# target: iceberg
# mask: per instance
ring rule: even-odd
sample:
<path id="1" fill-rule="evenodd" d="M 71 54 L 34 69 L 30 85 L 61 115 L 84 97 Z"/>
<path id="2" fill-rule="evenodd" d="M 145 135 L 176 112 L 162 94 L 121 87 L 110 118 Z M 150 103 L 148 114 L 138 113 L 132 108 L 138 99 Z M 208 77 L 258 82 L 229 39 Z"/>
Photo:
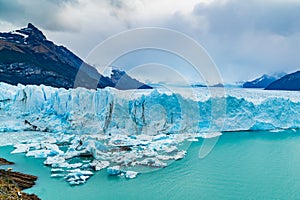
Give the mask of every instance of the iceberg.
<path id="1" fill-rule="evenodd" d="M 83 171 L 79 169 L 74 169 L 76 170 L 71 170 L 70 169 L 69 174 L 66 175 L 65 178 L 66 181 L 69 182 L 70 185 L 77 185 L 84 184 L 88 178 L 89 179 L 93 174 L 93 173 L 89 171 Z M 54 177 L 56 177 L 55 175 Z"/>
<path id="2" fill-rule="evenodd" d="M 66 171 L 60 168 L 54 168 L 50 170 L 52 171 L 50 172 L 57 173 L 61 173 Z"/>
<path id="3" fill-rule="evenodd" d="M 114 176 L 118 175 L 122 177 L 125 177 L 127 179 L 132 179 L 136 178 L 136 177 L 138 174 L 138 172 L 132 171 L 125 171 L 121 170 L 120 166 L 115 166 L 107 168 L 107 173 L 110 175 Z"/>
<path id="4" fill-rule="evenodd" d="M 56 178 L 60 178 L 65 176 L 62 174 L 51 174 L 51 177 Z"/>
<path id="5" fill-rule="evenodd" d="M 108 167 L 110 164 L 108 161 L 104 161 L 94 160 L 91 164 L 90 162 L 90 166 L 95 170 L 93 171 L 99 171 L 103 169 Z"/>
<path id="6" fill-rule="evenodd" d="M 125 178 L 130 179 L 136 178 L 136 177 L 138 174 L 138 172 L 132 171 L 126 171 L 125 174 Z"/>
<path id="7" fill-rule="evenodd" d="M 121 174 L 122 171 L 120 170 L 120 166 L 115 166 L 107 168 L 107 173 L 110 175 L 117 175 Z"/>
<path id="8" fill-rule="evenodd" d="M 45 165 L 50 165 L 50 166 L 52 165 L 54 167 L 53 165 L 58 165 L 64 163 L 65 163 L 65 158 L 64 158 L 60 156 L 56 156 L 52 157 L 47 157 L 47 158 L 44 162 Z M 59 168 L 58 166 L 57 168 Z"/>
<path id="9" fill-rule="evenodd" d="M 12 154 L 23 153 L 28 152 L 30 148 L 28 145 L 24 144 L 18 144 L 14 145 L 15 149 L 11 152 Z"/>

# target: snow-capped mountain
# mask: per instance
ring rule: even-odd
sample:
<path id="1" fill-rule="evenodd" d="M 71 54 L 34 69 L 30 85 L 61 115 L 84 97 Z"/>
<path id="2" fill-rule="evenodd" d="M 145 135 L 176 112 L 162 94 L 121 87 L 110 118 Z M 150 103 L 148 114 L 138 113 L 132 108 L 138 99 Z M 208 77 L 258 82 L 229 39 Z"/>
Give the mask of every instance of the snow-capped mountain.
<path id="1" fill-rule="evenodd" d="M 15 85 L 19 83 L 27 85 L 28 84 L 38 85 L 42 84 L 55 87 L 70 88 L 74 87 L 74 84 L 76 80 L 76 87 L 95 88 L 114 87 L 117 85 L 111 79 L 102 75 L 94 68 L 85 62 L 65 47 L 63 46 L 59 46 L 48 40 L 40 30 L 30 23 L 29 23 L 27 27 L 22 29 L 6 33 L 0 33 L 0 82 L 4 82 Z M 136 85 L 145 85 L 141 83 L 137 84 L 136 80 L 132 79 L 127 81 L 134 81 L 126 83 L 129 86 L 121 89 L 130 89 L 137 88 Z M 77 75 L 80 68 L 80 76 Z"/>
<path id="2" fill-rule="evenodd" d="M 270 75 L 265 74 L 262 76 L 251 81 L 248 81 L 243 84 L 243 88 L 265 88 L 271 83 L 285 75 L 285 73 L 280 73 L 276 74 Z"/>
<path id="3" fill-rule="evenodd" d="M 277 80 L 273 82 L 264 89 L 269 90 L 300 90 L 300 71 L 295 72 L 290 74 L 288 74 Z"/>

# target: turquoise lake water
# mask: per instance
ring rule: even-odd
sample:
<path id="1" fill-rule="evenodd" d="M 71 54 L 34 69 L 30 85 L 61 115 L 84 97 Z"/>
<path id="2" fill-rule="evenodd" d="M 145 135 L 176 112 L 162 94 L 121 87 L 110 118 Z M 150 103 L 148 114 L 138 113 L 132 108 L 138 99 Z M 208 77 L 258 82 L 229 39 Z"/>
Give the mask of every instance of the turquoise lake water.
<path id="1" fill-rule="evenodd" d="M 148 173 L 138 175 L 136 179 L 128 180 L 118 177 L 111 177 L 107 175 L 106 171 L 101 171 L 92 176 L 86 184 L 81 186 L 72 187 L 62 179 L 50 178 L 50 169 L 42 164 L 43 160 L 25 157 L 24 154 L 10 155 L 12 147 L 0 147 L 0 156 L 16 163 L 14 170 L 32 174 L 39 176 L 36 186 L 26 191 L 36 194 L 44 200 L 53 200 L 72 199 L 79 200 L 120 199 L 124 200 L 131 199 L 175 199 L 183 199 L 187 200 L 194 199 L 300 199 L 300 131 L 287 130 L 287 131 L 275 133 L 267 132 L 238 132 L 226 133 L 221 136 L 217 144 L 209 155 L 203 159 L 199 159 L 198 154 L 202 141 L 192 143 L 185 158 L 175 162 L 163 169 Z"/>

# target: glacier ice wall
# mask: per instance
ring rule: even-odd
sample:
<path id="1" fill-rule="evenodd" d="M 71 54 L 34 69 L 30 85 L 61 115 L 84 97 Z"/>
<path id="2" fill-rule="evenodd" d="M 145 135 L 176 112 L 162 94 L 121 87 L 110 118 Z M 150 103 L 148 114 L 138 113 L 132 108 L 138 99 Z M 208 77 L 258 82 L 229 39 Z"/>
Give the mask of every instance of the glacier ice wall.
<path id="1" fill-rule="evenodd" d="M 67 90 L 41 86 L 26 86 L 20 85 L 16 86 L 0 83 L 0 131 L 5 132 L 33 130 L 50 132 L 75 133 L 101 133 L 112 134 L 116 133 L 129 134 L 139 134 L 144 133 L 153 135 L 161 133 L 208 133 L 218 131 L 261 130 L 268 130 L 282 128 L 300 128 L 300 95 L 296 92 L 287 92 L 233 89 L 226 91 L 224 95 L 210 97 L 208 92 L 203 89 L 194 89 L 197 98 L 192 98 L 182 95 L 156 90 L 120 91 L 110 88 L 95 90 L 88 90 L 81 88 Z"/>

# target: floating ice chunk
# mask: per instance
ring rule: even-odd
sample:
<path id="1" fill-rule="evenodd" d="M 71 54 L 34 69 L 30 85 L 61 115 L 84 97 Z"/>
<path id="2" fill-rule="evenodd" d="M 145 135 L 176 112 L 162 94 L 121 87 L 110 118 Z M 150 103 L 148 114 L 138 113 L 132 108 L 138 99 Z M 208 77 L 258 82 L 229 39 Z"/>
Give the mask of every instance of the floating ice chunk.
<path id="1" fill-rule="evenodd" d="M 270 132 L 277 133 L 278 132 L 282 132 L 286 130 L 283 129 L 276 129 L 268 131 Z"/>
<path id="2" fill-rule="evenodd" d="M 65 178 L 65 179 L 67 182 L 71 182 L 76 181 L 81 179 L 77 176 L 76 177 L 72 174 L 68 174 Z"/>
<path id="3" fill-rule="evenodd" d="M 107 169 L 107 173 L 110 175 L 117 175 L 121 174 L 120 166 L 115 166 L 111 167 L 108 167 Z"/>
<path id="4" fill-rule="evenodd" d="M 48 155 L 52 154 L 51 150 L 33 150 L 28 152 L 27 152 L 26 156 L 28 157 L 32 156 L 36 158 L 47 158 L 48 156 Z"/>
<path id="5" fill-rule="evenodd" d="M 89 171 L 83 171 L 79 169 L 74 169 L 76 170 L 71 170 L 69 171 L 70 173 L 66 175 L 65 180 L 71 184 L 69 185 L 75 185 L 84 184 L 89 177 L 93 175 L 93 173 Z"/>
<path id="6" fill-rule="evenodd" d="M 91 176 L 93 175 L 93 172 L 86 170 L 75 169 L 73 170 L 69 170 L 70 173 L 75 173 L 76 175 L 76 173 L 80 175 L 84 175 Z"/>
<path id="7" fill-rule="evenodd" d="M 64 177 L 64 174 L 51 174 L 51 177 L 56 178 Z"/>
<path id="8" fill-rule="evenodd" d="M 91 164 L 90 162 L 90 166 L 93 167 L 94 170 L 97 171 L 101 170 L 108 167 L 110 164 L 108 161 L 104 161 L 94 160 Z"/>
<path id="9" fill-rule="evenodd" d="M 85 183 L 85 181 L 81 180 L 73 180 L 75 181 L 70 181 L 69 184 L 72 185 L 80 185 Z"/>
<path id="10" fill-rule="evenodd" d="M 11 152 L 11 154 L 24 153 L 28 152 L 30 148 L 31 147 L 27 144 L 17 144 L 13 147 L 17 148 L 15 150 Z"/>
<path id="11" fill-rule="evenodd" d="M 136 177 L 138 174 L 138 172 L 132 171 L 126 171 L 124 175 L 125 175 L 125 178 L 130 179 L 136 178 Z"/>
<path id="12" fill-rule="evenodd" d="M 178 148 L 176 146 L 173 146 L 169 147 L 165 147 L 163 150 L 167 153 L 173 153 L 178 151 Z"/>
<path id="13" fill-rule="evenodd" d="M 196 138 L 190 138 L 188 139 L 187 140 L 187 141 L 192 142 L 196 142 L 200 141 Z"/>
<path id="14" fill-rule="evenodd" d="M 139 162 L 138 163 L 138 164 L 146 166 L 157 167 L 166 167 L 167 165 L 167 164 L 163 162 L 156 158 L 147 158 Z"/>
<path id="15" fill-rule="evenodd" d="M 79 168 L 84 164 L 80 163 L 72 163 L 74 164 L 69 164 L 68 163 L 67 168 L 71 169 L 72 168 Z"/>
<path id="16" fill-rule="evenodd" d="M 90 176 L 87 176 L 84 175 L 80 176 L 80 179 L 85 182 L 86 180 L 90 178 Z"/>
<path id="17" fill-rule="evenodd" d="M 47 158 L 44 162 L 45 165 L 51 165 L 60 164 L 65 162 L 65 158 L 64 158 L 60 156 L 55 156 L 53 157 L 47 157 Z"/>
<path id="18" fill-rule="evenodd" d="M 178 160 L 184 158 L 185 154 L 186 156 L 186 151 L 181 151 L 177 153 L 174 157 L 175 160 Z"/>
<path id="19" fill-rule="evenodd" d="M 44 149 L 36 150 L 28 151 L 26 155 L 27 157 L 32 156 L 34 156 L 36 158 L 46 158 L 50 156 L 55 156 L 59 154 L 60 154 L 64 153 L 58 149 L 54 148 L 52 149 Z"/>
<path id="20" fill-rule="evenodd" d="M 50 152 L 49 150 L 35 150 L 31 151 L 28 151 L 26 154 L 27 157 L 32 157 L 30 156 L 37 158 L 47 158 L 47 153 L 51 153 Z M 45 152 L 46 151 L 48 152 Z"/>
<path id="21" fill-rule="evenodd" d="M 51 167 L 56 168 L 68 168 L 69 167 L 69 163 L 65 162 L 61 162 L 63 163 L 53 163 L 51 166 Z"/>
<path id="22" fill-rule="evenodd" d="M 184 157 L 186 153 L 186 151 L 178 151 L 180 152 L 176 152 L 178 153 L 174 155 L 158 155 L 156 158 L 160 160 L 166 160 L 164 161 L 171 160 L 178 160 L 184 158 Z"/>
<path id="23" fill-rule="evenodd" d="M 52 168 L 51 171 L 53 173 L 61 173 L 65 171 L 64 169 L 58 168 Z"/>

